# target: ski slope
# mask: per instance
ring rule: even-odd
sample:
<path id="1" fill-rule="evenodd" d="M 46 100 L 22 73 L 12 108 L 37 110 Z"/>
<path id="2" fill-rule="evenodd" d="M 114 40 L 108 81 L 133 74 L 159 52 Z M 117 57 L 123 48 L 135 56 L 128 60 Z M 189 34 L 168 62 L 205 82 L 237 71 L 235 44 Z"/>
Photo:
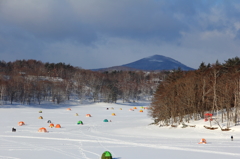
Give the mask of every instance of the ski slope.
<path id="1" fill-rule="evenodd" d="M 224 132 L 219 129 L 215 130 L 209 130 L 202 127 L 205 125 L 209 126 L 209 123 L 202 121 L 196 121 L 189 124 L 197 126 L 194 127 L 181 128 L 181 125 L 176 128 L 170 127 L 159 127 L 155 125 L 148 125 L 154 121 L 148 116 L 147 110 L 143 109 L 143 113 L 139 112 L 142 106 L 148 106 L 149 102 L 133 103 L 120 103 L 113 104 L 102 103 L 86 104 L 67 104 L 57 105 L 47 104 L 30 106 L 24 105 L 6 105 L 0 106 L 0 159 L 94 159 L 100 159 L 103 152 L 109 150 L 112 154 L 114 159 L 147 159 L 145 158 L 158 159 L 162 158 L 169 159 L 199 159 L 206 158 L 229 159 L 240 159 L 240 140 L 239 138 L 240 130 L 239 126 L 231 127 L 232 131 Z M 63 128 L 49 128 L 48 120 L 55 124 L 60 124 Z M 41 133 L 37 131 L 42 127 L 47 128 L 48 133 Z M 207 144 L 203 145 L 198 143 L 202 137 L 207 140 Z M 18 126 L 18 121 L 24 121 L 26 125 Z M 79 120 L 83 121 L 84 125 L 76 125 Z M 128 110 L 136 106 L 138 108 L 132 112 Z M 234 137 L 234 142 L 229 138 L 232 134 Z M 104 118 L 113 122 L 103 122 Z M 16 132 L 11 131 L 12 127 L 16 128 Z M 92 117 L 86 117 L 86 114 L 91 114 Z M 40 115 L 44 119 L 37 119 Z M 65 110 L 71 107 L 71 111 Z M 112 116 L 113 112 L 117 116 Z M 42 113 L 38 113 L 41 109 Z M 78 116 L 74 115 L 78 112 Z"/>

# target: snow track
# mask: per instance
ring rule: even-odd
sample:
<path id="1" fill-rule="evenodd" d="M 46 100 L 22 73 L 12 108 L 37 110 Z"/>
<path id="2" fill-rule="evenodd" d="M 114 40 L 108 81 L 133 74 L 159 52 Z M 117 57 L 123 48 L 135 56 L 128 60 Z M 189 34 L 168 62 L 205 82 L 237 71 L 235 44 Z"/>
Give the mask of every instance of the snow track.
<path id="1" fill-rule="evenodd" d="M 106 144 L 125 145 L 123 146 L 134 147 L 141 147 L 158 149 L 175 150 L 186 151 L 191 152 L 189 151 L 196 152 L 200 152 L 207 153 L 218 154 L 234 156 L 239 156 L 240 158 L 240 153 L 221 152 L 217 151 L 204 150 L 185 148 L 169 146 L 165 146 L 160 144 L 157 145 L 153 144 L 146 144 L 127 142 L 118 140 L 112 141 L 114 140 L 110 139 L 107 141 L 106 140 L 107 138 L 104 140 L 99 141 L 96 136 L 96 139 L 90 140 L 67 138 L 56 138 L 44 137 L 24 136 L 20 136 L 4 135 L 0 135 L 0 137 L 9 138 L 23 138 L 30 139 L 49 140 L 67 141 L 71 141 L 79 143 L 79 146 L 76 147 L 78 147 L 81 154 L 84 159 L 88 159 L 84 152 L 88 152 L 90 151 L 83 150 L 82 148 L 82 144 L 83 142 L 88 143 L 96 143 L 102 145 L 100 146 L 106 149 L 102 144 L 102 143 Z M 45 149 L 50 149 L 59 153 L 61 153 L 67 156 L 75 158 L 79 158 L 79 156 L 65 152 L 55 148 L 51 148 L 47 146 L 46 145 Z M 28 144 L 26 143 L 22 143 L 22 145 L 28 146 L 32 146 L 36 147 L 38 146 Z M 99 156 L 99 155 L 93 152 L 90 152 L 91 153 Z"/>
<path id="2" fill-rule="evenodd" d="M 8 156 L 0 156 L 0 159 L 19 159 L 21 158 L 17 158 Z"/>
<path id="3" fill-rule="evenodd" d="M 14 143 L 11 145 L 16 145 L 16 146 L 11 148 L 10 151 L 11 149 L 14 150 L 14 149 L 21 150 L 39 150 L 37 151 L 45 150 L 52 151 L 58 153 L 59 153 L 68 157 L 79 159 L 79 156 L 68 152 L 66 151 L 61 150 L 63 149 L 57 148 L 55 147 L 57 146 L 53 146 L 45 145 L 45 146 L 37 144 L 36 142 L 32 142 L 35 144 L 30 144 L 26 142 L 17 142 L 12 140 L 0 139 L 3 141 L 7 141 L 9 143 Z M 22 137 L 17 137 L 20 138 L 24 138 Z M 7 149 L 9 150 L 9 148 Z"/>

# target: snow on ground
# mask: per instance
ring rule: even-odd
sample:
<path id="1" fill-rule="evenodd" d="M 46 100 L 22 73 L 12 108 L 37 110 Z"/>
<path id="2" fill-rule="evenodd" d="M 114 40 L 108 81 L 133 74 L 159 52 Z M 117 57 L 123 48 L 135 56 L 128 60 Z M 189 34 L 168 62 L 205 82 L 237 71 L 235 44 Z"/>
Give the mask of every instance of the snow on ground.
<path id="1" fill-rule="evenodd" d="M 232 131 L 224 132 L 220 130 L 209 130 L 204 128 L 203 125 L 210 126 L 202 120 L 189 124 L 197 126 L 194 127 L 181 128 L 181 125 L 176 128 L 170 127 L 159 127 L 155 125 L 148 125 L 154 121 L 147 115 L 147 110 L 143 109 L 143 113 L 139 113 L 140 107 L 150 105 L 146 102 L 141 103 L 121 103 L 113 104 L 101 103 L 77 105 L 76 104 L 54 105 L 46 105 L 48 104 L 30 106 L 22 105 L 8 105 L 0 106 L 0 159 L 96 159 L 100 159 L 103 152 L 109 150 L 112 154 L 114 159 L 147 159 L 145 158 L 158 159 L 162 158 L 169 159 L 199 159 L 206 158 L 229 159 L 240 159 L 240 141 L 239 137 L 240 127 L 231 127 Z M 48 120 L 55 124 L 60 124 L 63 128 L 49 128 Z M 41 127 L 46 127 L 49 133 L 41 133 L 37 131 Z M 198 144 L 201 138 L 205 138 L 208 144 Z M 24 121 L 27 125 L 19 126 L 17 125 L 19 121 Z M 84 125 L 76 125 L 79 120 L 83 121 Z M 128 111 L 135 106 L 138 108 L 134 111 Z M 234 137 L 234 142 L 229 138 L 232 134 Z M 16 132 L 11 131 L 12 127 L 16 127 Z M 113 122 L 103 122 L 104 118 Z M 86 117 L 86 114 L 91 114 L 93 117 Z M 44 119 L 37 119 L 40 115 Z M 69 107 L 71 111 L 65 110 Z M 77 112 L 79 116 L 74 116 Z M 117 116 L 112 116 L 113 112 Z M 42 113 L 38 113 L 41 109 Z"/>

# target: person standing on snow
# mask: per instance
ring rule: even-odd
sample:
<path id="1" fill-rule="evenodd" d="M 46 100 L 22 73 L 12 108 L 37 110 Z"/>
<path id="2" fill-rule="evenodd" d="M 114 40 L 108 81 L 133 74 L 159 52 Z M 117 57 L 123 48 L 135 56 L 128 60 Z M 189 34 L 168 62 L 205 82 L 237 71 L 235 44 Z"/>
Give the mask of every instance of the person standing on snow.
<path id="1" fill-rule="evenodd" d="M 231 141 L 233 141 L 233 136 L 231 136 Z"/>

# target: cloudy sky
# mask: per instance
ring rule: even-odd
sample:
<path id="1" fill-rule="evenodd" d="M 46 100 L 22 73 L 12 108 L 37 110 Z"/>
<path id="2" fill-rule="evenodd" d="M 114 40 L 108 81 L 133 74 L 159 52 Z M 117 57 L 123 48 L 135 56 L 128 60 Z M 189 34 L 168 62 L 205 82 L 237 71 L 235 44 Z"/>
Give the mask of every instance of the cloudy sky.
<path id="1" fill-rule="evenodd" d="M 62 62 L 87 69 L 108 67 L 126 64 L 140 59 L 146 57 L 158 54 L 170 57 L 192 68 L 198 68 L 201 62 L 210 63 L 215 63 L 217 60 L 221 62 L 240 55 L 240 0 L 0 0 L 0 59 L 8 62 L 23 59 L 35 59 L 44 62 Z"/>

